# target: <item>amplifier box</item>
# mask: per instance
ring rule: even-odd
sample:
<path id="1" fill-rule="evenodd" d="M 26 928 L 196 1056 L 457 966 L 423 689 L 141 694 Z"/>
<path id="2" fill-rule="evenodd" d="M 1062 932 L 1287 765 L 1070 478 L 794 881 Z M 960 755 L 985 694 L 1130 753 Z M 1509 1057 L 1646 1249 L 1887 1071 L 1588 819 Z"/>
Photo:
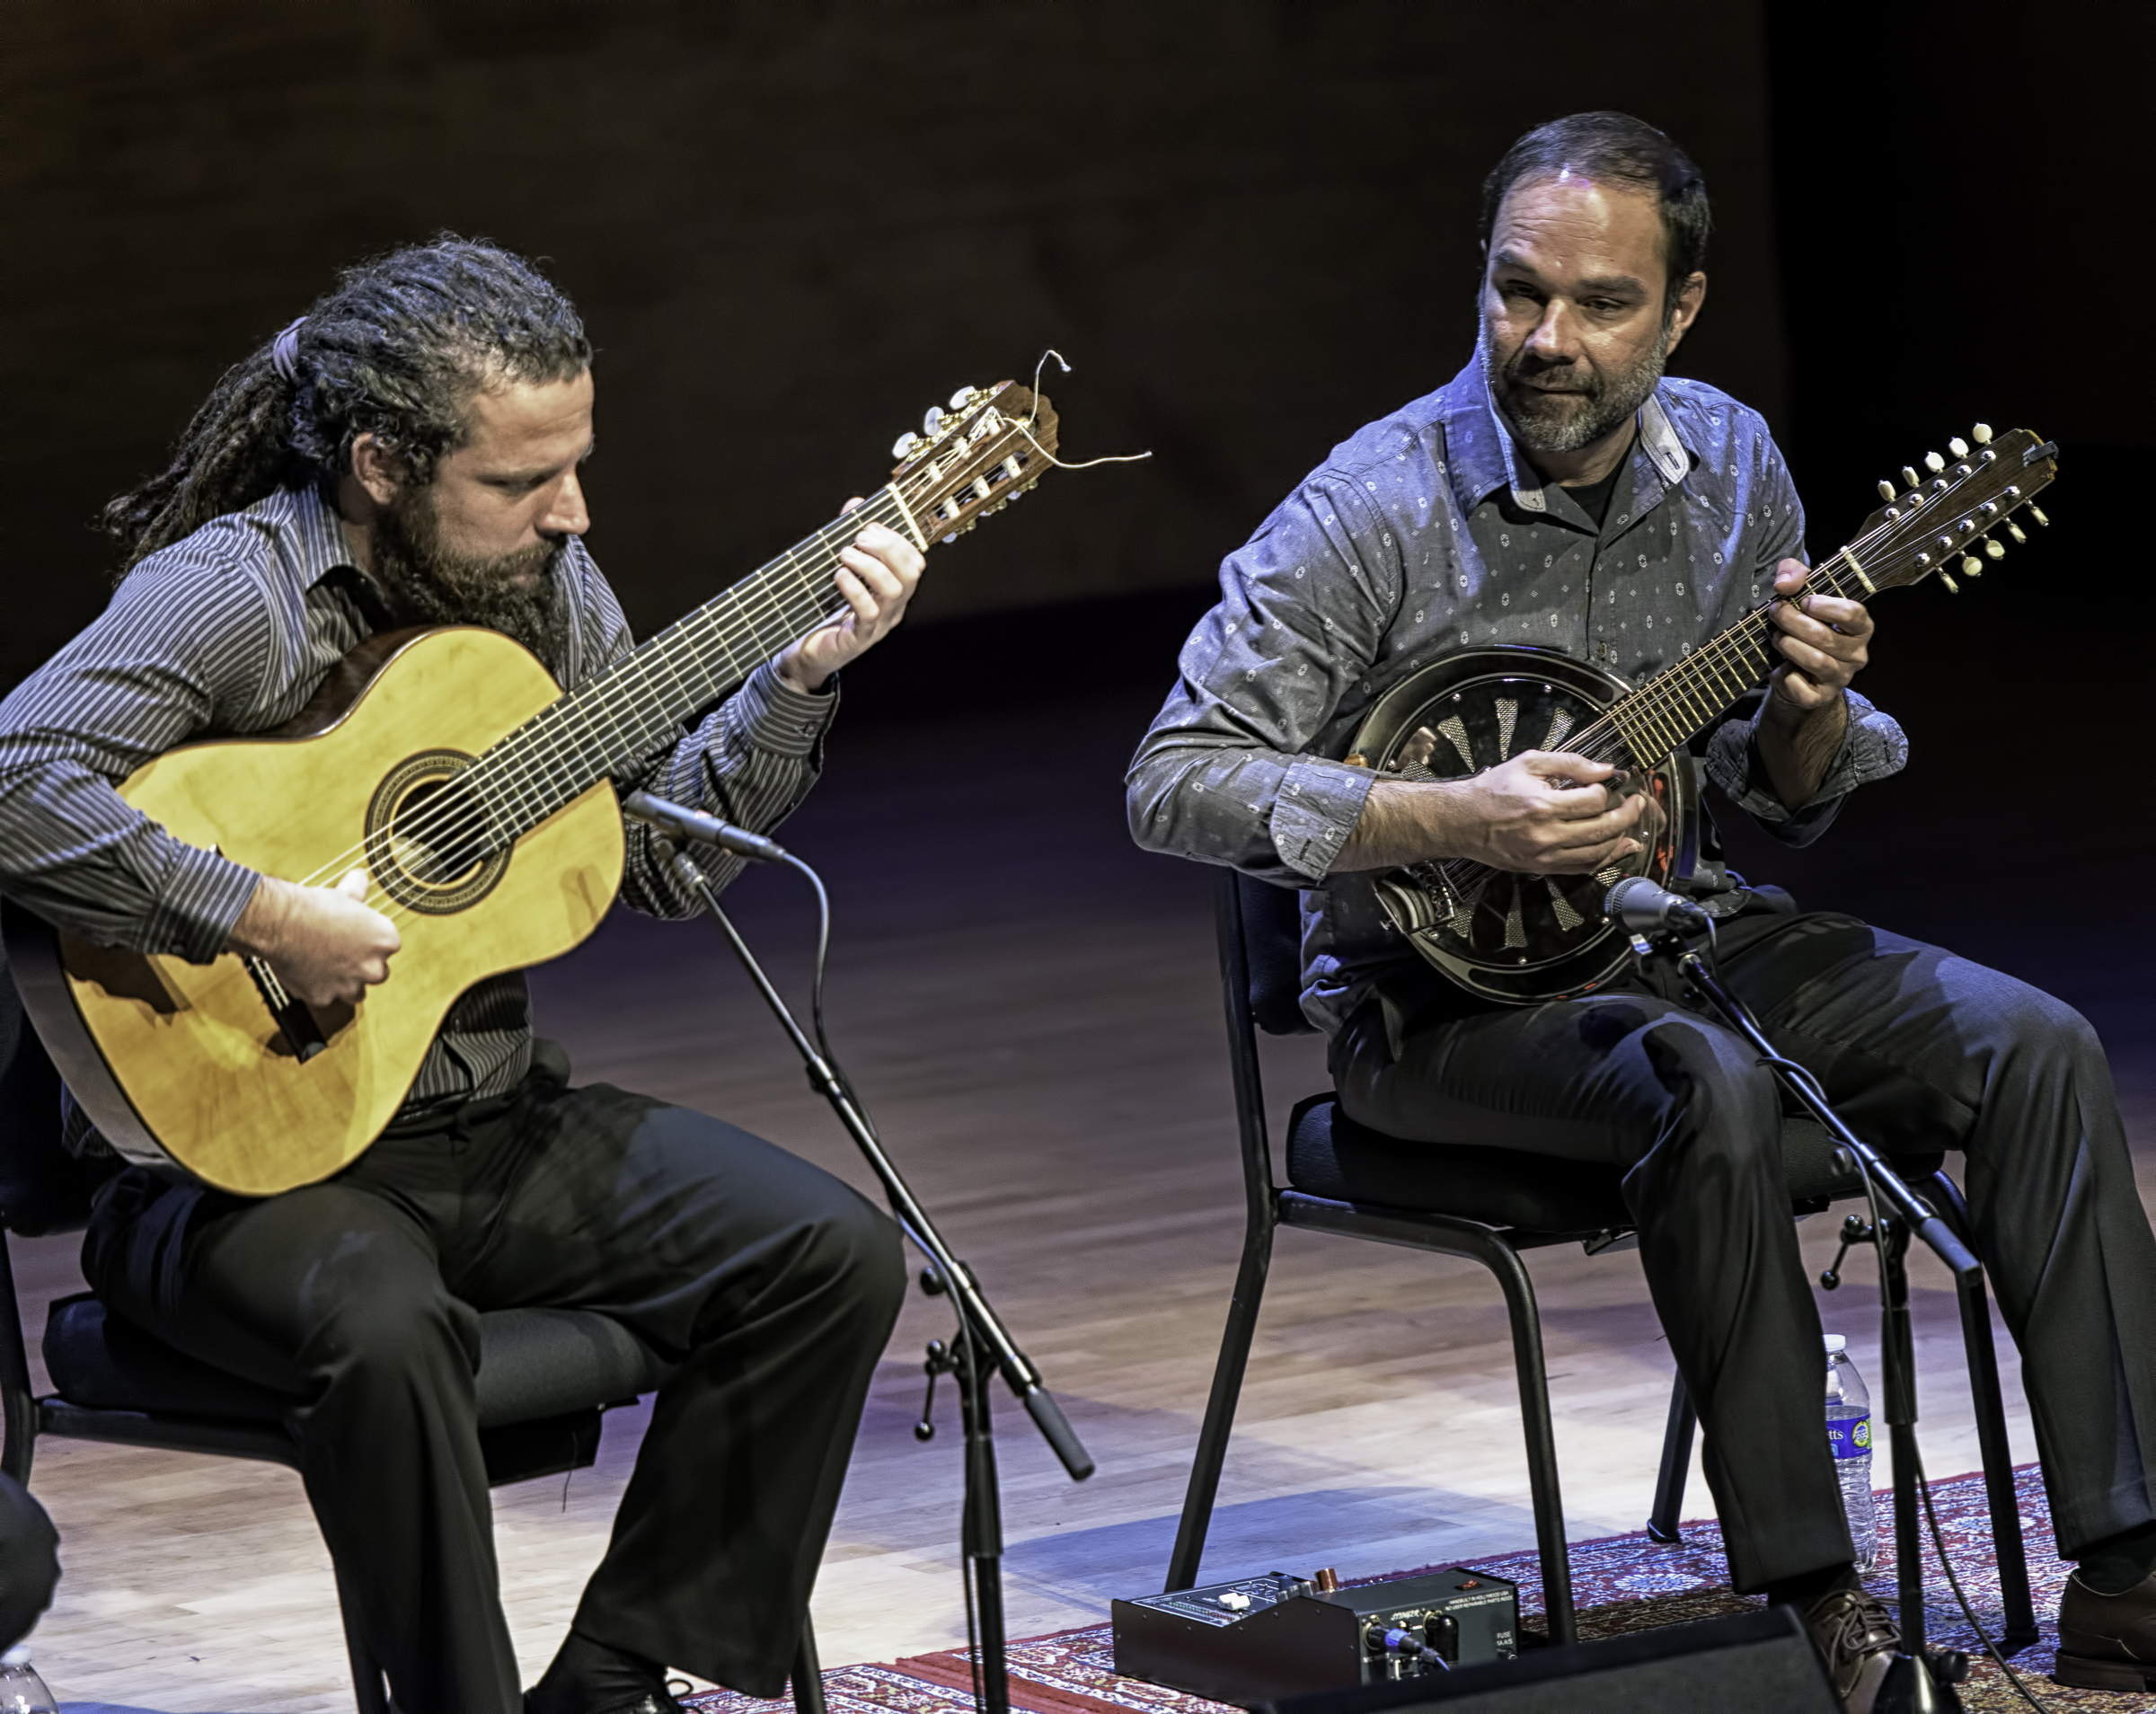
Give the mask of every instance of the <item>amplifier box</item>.
<path id="1" fill-rule="evenodd" d="M 1246 1704 L 1286 1696 L 1409 1679 L 1455 1665 L 1508 1658 L 1517 1652 L 1517 1588 L 1514 1583 L 1478 1570 L 1454 1569 L 1349 1588 L 1330 1587 L 1277 1572 L 1224 1584 L 1111 1604 L 1116 1672 L 1219 1701 Z M 1445 1665 L 1427 1660 L 1419 1650 L 1434 1650 Z"/>

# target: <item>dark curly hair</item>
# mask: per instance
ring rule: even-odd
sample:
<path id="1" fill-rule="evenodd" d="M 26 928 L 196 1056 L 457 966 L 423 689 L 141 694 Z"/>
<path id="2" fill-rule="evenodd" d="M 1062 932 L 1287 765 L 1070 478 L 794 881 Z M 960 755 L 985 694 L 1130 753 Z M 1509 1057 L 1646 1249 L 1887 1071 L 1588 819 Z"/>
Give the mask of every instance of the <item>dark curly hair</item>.
<path id="1" fill-rule="evenodd" d="M 573 305 L 533 264 L 497 246 L 445 234 L 431 243 L 400 249 L 349 269 L 289 334 L 267 342 L 224 375 L 182 434 L 167 469 L 110 501 L 102 511 L 103 528 L 122 544 L 122 571 L 217 517 L 241 510 L 278 490 L 334 482 L 349 468 L 352 443 L 367 432 L 401 455 L 415 484 L 430 481 L 437 458 L 462 443 L 473 393 L 509 380 L 538 384 L 571 379 L 590 365 L 594 352 Z M 281 339 L 287 360 L 276 360 Z"/>
<path id="2" fill-rule="evenodd" d="M 1702 269 L 1712 224 L 1703 174 L 1687 155 L 1665 133 L 1626 113 L 1600 110 L 1568 116 L 1539 126 L 1518 139 L 1494 167 L 1483 183 L 1479 237 L 1487 249 L 1505 195 L 1522 181 L 1552 179 L 1568 168 L 1591 180 L 1655 195 L 1663 223 L 1666 270 L 1665 315 L 1673 314 L 1683 281 Z"/>

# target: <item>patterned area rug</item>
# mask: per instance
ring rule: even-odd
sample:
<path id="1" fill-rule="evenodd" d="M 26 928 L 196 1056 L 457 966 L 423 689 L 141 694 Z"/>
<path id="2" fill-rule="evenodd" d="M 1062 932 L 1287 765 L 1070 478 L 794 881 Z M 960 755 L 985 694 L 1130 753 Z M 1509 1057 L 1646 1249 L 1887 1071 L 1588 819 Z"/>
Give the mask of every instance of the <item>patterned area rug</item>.
<path id="1" fill-rule="evenodd" d="M 1664 1547 L 1639 1533 L 1572 1545 L 1576 1606 L 1584 1639 L 1679 1624 L 1745 1611 L 1759 1604 L 1729 1589 L 1719 1526 L 1708 1520 L 1683 1524 L 1681 1542 Z M 1039 1714 L 1232 1714 L 1221 1705 L 1114 1674 L 1109 1627 L 1101 1624 L 1012 1643 L 1008 1649 L 1012 1706 Z M 2040 1638 L 2011 1659 L 2025 1683 L 2056 1714 L 2153 1714 L 2156 1698 L 2063 1688 L 2048 1678 L 2055 1641 L 2052 1622 L 2069 1566 L 2055 1559 L 2040 1477 L 2032 1464 L 2016 1471 Z M 972 1706 L 968 1656 L 963 1650 L 826 1671 L 824 1688 L 832 1714 L 961 1714 Z M 1933 1483 L 1934 1506 L 1964 1592 L 1984 1628 L 1996 1639 L 2004 1628 L 1982 1479 L 1969 1474 Z M 1970 1714 L 2004 1714 L 2027 1708 L 1995 1662 L 1986 1658 L 1928 1550 L 1925 1585 L 1928 1634 L 1932 1647 L 1966 1649 L 1975 1664 L 1959 1693 Z M 1532 1551 L 1478 1559 L 1476 1565 L 1520 1584 L 1524 1613 L 1542 1612 L 1537 1555 Z M 711 1714 L 791 1714 L 791 1704 L 715 1692 L 689 1699 L 684 1706 Z M 1867 1583 L 1892 1605 L 1895 1596 L 1890 1498 L 1880 1496 L 1881 1559 Z"/>

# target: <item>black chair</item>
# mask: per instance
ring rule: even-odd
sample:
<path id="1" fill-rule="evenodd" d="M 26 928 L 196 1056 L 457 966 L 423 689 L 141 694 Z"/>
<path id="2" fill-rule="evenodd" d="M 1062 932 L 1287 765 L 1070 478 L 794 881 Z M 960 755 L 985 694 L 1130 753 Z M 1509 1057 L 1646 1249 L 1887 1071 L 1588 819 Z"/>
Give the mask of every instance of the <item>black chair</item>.
<path id="1" fill-rule="evenodd" d="M 88 1292 L 57 1301 L 49 1312 L 41 1347 L 55 1391 L 41 1399 L 32 1392 L 5 1232 L 39 1237 L 82 1229 L 101 1177 L 61 1146 L 58 1074 L 23 1018 L 13 982 L 0 963 L 0 1285 L 5 1307 L 0 1335 L 0 1401 L 5 1418 L 0 1469 L 27 1483 L 37 1438 L 50 1436 L 296 1465 L 296 1445 L 284 1420 L 300 1389 L 281 1392 L 223 1373 L 181 1353 L 115 1316 Z M 603 1412 L 655 1389 L 670 1371 L 658 1356 L 620 1323 L 599 1312 L 521 1308 L 483 1313 L 477 1389 L 482 1442 L 490 1481 L 496 1486 L 588 1467 L 595 1462 Z M 347 1614 L 346 1633 L 359 1714 L 390 1714 L 383 1673 Z M 799 1714 L 825 1714 L 813 1631 L 805 1612 L 791 1680 Z M 95 1568 L 75 1566 L 71 1576 L 95 1576 Z"/>
<path id="2" fill-rule="evenodd" d="M 1215 872 L 1216 929 L 1246 1197 L 1246 1232 L 1239 1272 L 1165 1587 L 1171 1591 L 1195 1586 L 1269 1266 L 1274 1230 L 1280 1224 L 1471 1259 L 1490 1270 L 1503 1291 L 1508 1312 L 1551 1641 L 1568 1644 L 1577 1634 L 1539 1318 L 1523 1251 L 1577 1241 L 1592 1255 L 1638 1244 L 1616 1169 L 1572 1162 L 1553 1174 L 1545 1157 L 1482 1147 L 1406 1141 L 1366 1129 L 1339 1111 L 1331 1091 L 1304 1098 L 1289 1118 L 1286 1186 L 1274 1182 L 1257 1036 L 1311 1033 L 1301 1011 L 1298 895 L 1224 869 Z M 1981 1283 L 1960 1303 L 2007 1621 L 2007 1646 L 2024 1646 L 2037 1635 L 1988 1310 Z M 1842 1169 L 1828 1134 L 1808 1119 L 1787 1118 L 1782 1141 L 1794 1215 L 1819 1212 L 1833 1200 L 1862 1194 L 1860 1182 Z M 1674 1542 L 1696 1421 L 1680 1376 L 1674 1386 L 1650 1533 Z M 1900 1157 L 1895 1165 L 1967 1241 L 1966 1209 L 1937 1154 Z"/>

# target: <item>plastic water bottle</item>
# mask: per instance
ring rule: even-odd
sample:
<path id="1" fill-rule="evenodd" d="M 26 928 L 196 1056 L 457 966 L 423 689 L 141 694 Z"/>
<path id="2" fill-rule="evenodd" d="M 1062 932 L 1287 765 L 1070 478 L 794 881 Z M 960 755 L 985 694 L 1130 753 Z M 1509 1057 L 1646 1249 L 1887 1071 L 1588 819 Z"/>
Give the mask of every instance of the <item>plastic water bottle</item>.
<path id="1" fill-rule="evenodd" d="M 28 1648 L 19 1646 L 0 1656 L 0 1714 L 59 1714 L 57 1701 L 31 1664 Z"/>
<path id="2" fill-rule="evenodd" d="M 1846 1352 L 1846 1337 L 1837 1334 L 1825 1335 L 1827 1366 L 1825 1403 L 1827 1433 L 1858 1569 L 1869 1570 L 1877 1559 L 1877 1520 L 1871 1481 L 1872 1427 L 1868 1390 Z"/>

